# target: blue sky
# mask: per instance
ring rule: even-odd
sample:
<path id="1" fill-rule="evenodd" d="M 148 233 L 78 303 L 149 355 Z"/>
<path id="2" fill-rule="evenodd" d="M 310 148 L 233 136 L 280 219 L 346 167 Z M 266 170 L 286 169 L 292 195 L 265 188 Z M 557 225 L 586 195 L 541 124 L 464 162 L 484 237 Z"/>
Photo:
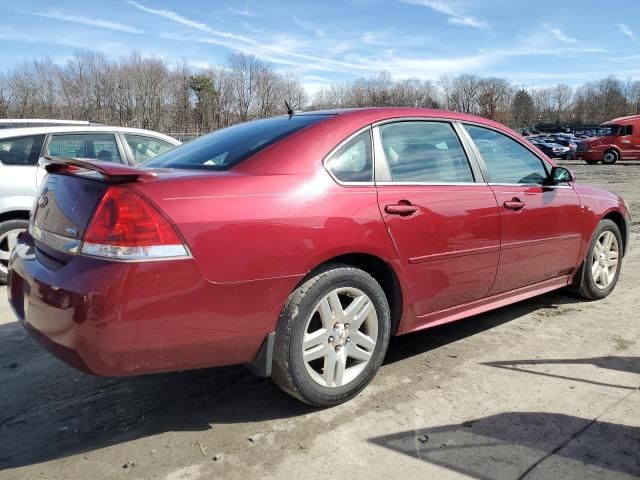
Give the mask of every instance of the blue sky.
<path id="1" fill-rule="evenodd" d="M 506 77 L 517 83 L 530 86 L 564 83 L 575 85 L 611 74 L 640 78 L 640 0 L 620 0 L 614 3 L 581 1 L 469 0 L 346 0 L 305 1 L 100 0 L 20 0 L 0 0 L 0 70 L 22 61 L 47 56 L 62 64 L 75 50 L 88 48 L 100 51 L 112 59 L 136 50 L 145 55 L 161 56 L 172 62 L 184 59 L 197 68 L 222 63 L 230 51 L 252 53 L 283 71 L 295 72 L 311 92 L 332 81 L 346 80 L 387 70 L 396 78 L 413 77 L 436 80 L 441 74 L 473 73 Z"/>

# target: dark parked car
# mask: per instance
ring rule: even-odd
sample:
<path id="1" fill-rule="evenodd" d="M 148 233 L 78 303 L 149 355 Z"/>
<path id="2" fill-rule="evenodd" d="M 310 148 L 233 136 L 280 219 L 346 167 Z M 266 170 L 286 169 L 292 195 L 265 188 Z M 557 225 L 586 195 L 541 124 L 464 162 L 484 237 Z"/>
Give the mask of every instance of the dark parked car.
<path id="1" fill-rule="evenodd" d="M 548 143 L 556 144 L 569 149 L 563 153 L 561 158 L 571 160 L 575 158 L 577 148 L 577 144 L 571 137 L 567 136 L 562 136 L 557 136 L 551 137 L 547 137 L 543 140 Z"/>
<path id="2" fill-rule="evenodd" d="M 536 138 L 529 138 L 530 142 L 546 154 L 549 158 L 561 158 L 569 149 L 557 144 L 548 142 L 538 137 Z"/>
<path id="3" fill-rule="evenodd" d="M 370 382 L 383 361 L 390 336 L 408 333 L 464 318 L 567 286 L 586 299 L 606 298 L 616 285 L 629 236 L 629 211 L 622 198 L 605 190 L 576 184 L 572 175 L 510 129 L 483 118 L 440 110 L 380 108 L 298 114 L 250 122 L 214 132 L 155 157 L 142 167 L 68 159 L 51 161 L 31 216 L 29 230 L 21 235 L 10 259 L 9 300 L 20 322 L 45 348 L 76 367 L 101 375 L 126 375 L 248 363 L 258 373 L 271 376 L 287 393 L 316 406 L 334 405 L 352 398 Z"/>

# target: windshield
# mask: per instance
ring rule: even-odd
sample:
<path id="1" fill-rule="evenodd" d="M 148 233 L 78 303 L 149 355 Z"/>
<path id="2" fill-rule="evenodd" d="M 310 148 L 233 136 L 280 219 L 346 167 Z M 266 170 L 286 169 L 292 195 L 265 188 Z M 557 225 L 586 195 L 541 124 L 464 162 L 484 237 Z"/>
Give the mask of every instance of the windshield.
<path id="1" fill-rule="evenodd" d="M 150 168 L 171 168 L 217 170 L 226 170 L 273 144 L 304 128 L 327 118 L 329 115 L 295 115 L 259 120 L 240 124 L 219 130 L 182 145 L 157 156 L 141 165 Z"/>
<path id="2" fill-rule="evenodd" d="M 612 126 L 601 127 L 598 129 L 597 134 L 598 137 L 607 136 L 613 136 L 618 134 L 620 127 L 617 125 L 610 125 Z"/>

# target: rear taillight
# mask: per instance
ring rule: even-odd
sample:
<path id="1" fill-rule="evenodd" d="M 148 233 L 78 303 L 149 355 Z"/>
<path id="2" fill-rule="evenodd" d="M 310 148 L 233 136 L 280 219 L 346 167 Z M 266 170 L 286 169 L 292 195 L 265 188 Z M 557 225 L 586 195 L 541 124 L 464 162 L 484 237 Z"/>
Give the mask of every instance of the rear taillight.
<path id="1" fill-rule="evenodd" d="M 188 256 L 188 251 L 171 223 L 146 199 L 129 188 L 120 186 L 111 186 L 106 192 L 96 210 L 85 233 L 81 250 L 83 254 L 122 260 L 139 260 L 183 257 Z"/>

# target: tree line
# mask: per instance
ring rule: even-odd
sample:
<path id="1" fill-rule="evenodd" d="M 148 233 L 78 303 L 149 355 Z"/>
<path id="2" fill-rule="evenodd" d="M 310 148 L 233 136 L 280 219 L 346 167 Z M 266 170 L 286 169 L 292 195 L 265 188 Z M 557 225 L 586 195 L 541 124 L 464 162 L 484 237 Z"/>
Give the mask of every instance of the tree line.
<path id="1" fill-rule="evenodd" d="M 370 77 L 358 79 L 354 81 L 331 85 L 319 91 L 315 96 L 313 107 L 326 108 L 340 108 L 374 106 L 434 107 L 482 116 L 516 128 L 530 127 L 540 123 L 563 125 L 599 123 L 621 116 L 640 114 L 640 81 L 629 78 L 623 81 L 613 76 L 584 84 L 576 88 L 563 84 L 540 88 L 517 85 L 504 78 L 482 77 L 473 74 L 443 75 L 435 82 L 410 79 L 394 81 L 389 73 L 383 72 Z"/>
<path id="2" fill-rule="evenodd" d="M 286 113 L 285 101 L 293 108 L 303 108 L 309 100 L 297 76 L 276 72 L 274 68 L 251 55 L 231 54 L 223 65 L 202 69 L 193 68 L 185 61 L 175 66 L 158 57 L 144 57 L 135 52 L 128 57 L 113 61 L 94 51 L 79 51 L 63 65 L 57 65 L 47 58 L 24 62 L 0 75 L 0 118 L 44 118 L 89 120 L 106 124 L 142 128 L 174 134 L 196 135 L 255 118 L 261 118 Z"/>
<path id="3" fill-rule="evenodd" d="M 292 73 L 283 73 L 252 55 L 233 53 L 223 64 L 207 68 L 195 68 L 184 61 L 176 65 L 157 57 L 144 57 L 134 52 L 124 59 L 112 60 L 94 51 L 79 51 L 61 66 L 46 58 L 24 62 L 0 74 L 0 118 L 37 118 L 86 119 L 106 124 L 145 128 L 177 135 L 196 135 L 255 118 L 263 118 L 286 113 L 285 102 L 293 108 L 305 110 L 375 106 L 398 106 L 440 108 L 483 116 L 516 128 L 529 127 L 538 124 L 599 123 L 619 116 L 640 114 L 640 81 L 629 78 L 624 80 L 611 76 L 575 87 L 562 84 L 541 88 L 518 85 L 504 78 L 484 77 L 472 74 L 442 75 L 437 81 L 414 79 L 395 79 L 386 71 L 347 82 L 337 82 L 322 88 L 311 97 L 307 94 L 299 78 Z"/>

